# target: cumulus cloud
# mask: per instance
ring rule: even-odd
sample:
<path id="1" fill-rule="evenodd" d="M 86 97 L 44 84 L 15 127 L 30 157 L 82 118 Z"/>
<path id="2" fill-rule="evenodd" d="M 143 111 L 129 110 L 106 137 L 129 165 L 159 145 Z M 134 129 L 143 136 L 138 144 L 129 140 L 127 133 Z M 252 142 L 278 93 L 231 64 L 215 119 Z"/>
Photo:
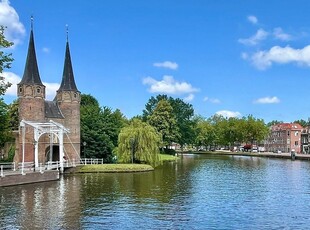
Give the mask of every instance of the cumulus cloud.
<path id="1" fill-rule="evenodd" d="M 256 67 L 263 70 L 269 67 L 274 63 L 284 64 L 291 63 L 296 63 L 302 65 L 310 66 L 310 45 L 300 49 L 295 49 L 288 46 L 284 47 L 275 46 L 268 50 L 263 51 L 259 51 L 252 55 L 250 59 Z"/>
<path id="2" fill-rule="evenodd" d="M 158 67 L 166 68 L 169 69 L 176 70 L 178 68 L 178 64 L 175 62 L 167 61 L 162 62 L 154 63 L 153 66 Z"/>
<path id="3" fill-rule="evenodd" d="M 278 97 L 274 96 L 272 97 L 268 97 L 260 98 L 254 101 L 254 103 L 259 104 L 272 104 L 279 103 L 280 101 Z"/>
<path id="4" fill-rule="evenodd" d="M 221 101 L 219 99 L 215 98 L 212 98 L 206 97 L 202 100 L 205 101 L 207 101 L 214 104 L 219 104 Z"/>
<path id="5" fill-rule="evenodd" d="M 247 17 L 248 21 L 252 23 L 253 24 L 257 24 L 258 22 L 258 20 L 256 16 L 251 15 Z"/>
<path id="6" fill-rule="evenodd" d="M 197 92 L 200 90 L 196 88 L 195 88 L 190 84 L 186 82 L 179 82 L 174 79 L 173 76 L 164 75 L 162 80 L 158 81 L 157 80 L 152 78 L 153 77 L 147 77 L 143 79 L 143 83 L 144 85 L 148 85 L 150 86 L 149 91 L 153 93 L 161 93 L 172 94 L 176 95 L 192 93 Z"/>
<path id="7" fill-rule="evenodd" d="M 225 110 L 222 110 L 215 113 L 218 115 L 220 115 L 227 118 L 234 117 L 241 117 L 241 113 L 236 111 L 237 112 Z"/>
<path id="8" fill-rule="evenodd" d="M 193 100 L 195 96 L 193 95 L 195 94 L 189 94 L 188 96 L 184 98 L 184 101 L 189 102 Z"/>
<path id="9" fill-rule="evenodd" d="M 13 85 L 7 89 L 6 94 L 6 95 L 15 96 L 17 95 L 17 85 L 21 80 L 21 78 L 17 75 L 15 73 L 9 72 L 4 72 L 0 75 L 3 77 L 5 82 L 9 82 Z"/>
<path id="10" fill-rule="evenodd" d="M 256 45 L 261 41 L 266 39 L 269 34 L 269 33 L 262 29 L 260 29 L 256 32 L 257 33 L 249 38 L 243 39 L 238 39 L 238 42 L 242 44 L 251 46 Z"/>
<path id="11" fill-rule="evenodd" d="M 12 85 L 6 92 L 6 95 L 11 96 L 17 96 L 17 84 L 21 81 L 21 77 L 11 72 L 3 72 L 2 74 L 3 78 L 4 76 L 5 82 L 9 82 L 13 84 Z M 48 100 L 52 100 L 55 97 L 56 93 L 60 86 L 60 84 L 56 83 L 51 83 L 43 82 L 43 86 L 44 84 L 46 87 L 46 97 Z"/>
<path id="12" fill-rule="evenodd" d="M 279 28 L 275 28 L 273 31 L 273 34 L 276 39 L 284 41 L 288 41 L 292 40 L 292 36 L 290 34 L 286 33 L 283 33 L 285 32 L 281 29 L 283 28 L 277 27 Z"/>
<path id="13" fill-rule="evenodd" d="M 2 0 L 0 3 L 0 25 L 2 25 L 7 28 L 5 28 L 5 36 L 7 40 L 14 42 L 14 46 L 20 44 L 25 35 L 25 29 L 24 25 L 20 22 L 19 17 L 19 16 L 13 7 L 10 6 L 10 2 L 7 0 Z"/>

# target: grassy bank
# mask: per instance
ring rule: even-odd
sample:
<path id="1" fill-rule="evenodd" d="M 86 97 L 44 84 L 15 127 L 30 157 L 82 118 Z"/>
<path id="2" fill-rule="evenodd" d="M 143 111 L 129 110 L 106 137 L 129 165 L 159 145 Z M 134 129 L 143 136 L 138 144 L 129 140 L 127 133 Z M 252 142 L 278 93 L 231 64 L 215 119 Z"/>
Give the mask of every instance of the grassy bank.
<path id="1" fill-rule="evenodd" d="M 144 164 L 99 164 L 97 165 L 85 165 L 76 170 L 76 173 L 86 173 L 113 172 L 138 172 L 151 171 L 155 169 L 152 166 Z"/>
<path id="2" fill-rule="evenodd" d="M 80 167 L 75 170 L 75 173 L 100 173 L 119 172 L 140 172 L 151 171 L 155 169 L 151 166 L 146 164 L 100 164 L 96 165 L 85 165 Z M 164 154 L 160 154 L 160 161 L 164 162 L 165 161 L 174 161 L 178 158 L 175 156 Z"/>

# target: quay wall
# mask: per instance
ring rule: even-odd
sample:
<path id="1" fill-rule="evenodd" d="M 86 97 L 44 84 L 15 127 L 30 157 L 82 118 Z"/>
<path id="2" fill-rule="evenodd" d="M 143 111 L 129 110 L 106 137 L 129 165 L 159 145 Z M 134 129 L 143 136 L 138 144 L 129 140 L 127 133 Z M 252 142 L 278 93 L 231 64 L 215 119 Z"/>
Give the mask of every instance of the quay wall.
<path id="1" fill-rule="evenodd" d="M 32 183 L 36 183 L 49 181 L 58 180 L 59 178 L 59 171 L 53 170 L 52 171 L 36 172 L 27 172 L 26 174 L 22 175 L 21 173 L 17 174 L 6 174 L 2 177 L 0 177 L 0 187 L 1 187 L 26 184 Z"/>

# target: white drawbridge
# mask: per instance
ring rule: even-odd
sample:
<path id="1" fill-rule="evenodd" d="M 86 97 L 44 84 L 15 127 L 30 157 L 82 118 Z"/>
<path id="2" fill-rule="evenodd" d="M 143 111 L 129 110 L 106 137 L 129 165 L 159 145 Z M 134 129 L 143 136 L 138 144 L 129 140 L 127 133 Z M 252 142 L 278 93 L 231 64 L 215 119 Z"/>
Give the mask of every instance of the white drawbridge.
<path id="1" fill-rule="evenodd" d="M 34 160 L 35 168 L 39 168 L 38 143 L 40 137 L 44 134 L 48 134 L 55 135 L 58 137 L 59 143 L 59 153 L 60 169 L 62 173 L 64 169 L 64 147 L 63 140 L 64 134 L 66 134 L 70 133 L 69 129 L 65 128 L 63 125 L 58 123 L 51 120 L 48 122 L 37 122 L 21 120 L 20 124 L 22 135 L 22 163 L 24 166 L 25 158 L 25 139 L 26 125 L 31 126 L 34 130 L 34 142 L 33 140 L 34 148 Z"/>

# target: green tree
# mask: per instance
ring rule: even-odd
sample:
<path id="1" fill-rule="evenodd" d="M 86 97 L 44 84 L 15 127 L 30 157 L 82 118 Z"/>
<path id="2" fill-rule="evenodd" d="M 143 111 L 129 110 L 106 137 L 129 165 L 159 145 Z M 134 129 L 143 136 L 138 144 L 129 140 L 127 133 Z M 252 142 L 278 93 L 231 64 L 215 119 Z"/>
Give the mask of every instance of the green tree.
<path id="1" fill-rule="evenodd" d="M 177 129 L 179 132 L 178 138 L 177 138 L 176 142 L 181 145 L 182 149 L 185 144 L 193 144 L 195 140 L 194 124 L 193 119 L 194 114 L 194 110 L 192 105 L 188 103 L 186 103 L 182 100 L 178 98 L 177 99 L 169 98 L 169 101 L 173 109 L 173 112 L 176 119 L 176 123 Z"/>
<path id="2" fill-rule="evenodd" d="M 9 127 L 8 107 L 4 102 L 3 99 L 0 99 L 0 147 L 3 147 L 6 142 L 11 138 Z"/>
<path id="3" fill-rule="evenodd" d="M 155 97 L 151 97 L 145 106 L 142 117 L 143 121 L 148 121 L 149 117 L 153 114 L 158 104 L 161 100 L 165 100 L 169 102 L 173 109 L 172 112 L 174 115 L 176 121 L 176 125 L 178 133 L 175 142 L 181 145 L 181 147 L 185 144 L 193 144 L 195 141 L 195 124 L 193 120 L 194 114 L 194 110 L 192 104 L 186 103 L 182 100 L 178 98 L 175 99 L 166 95 L 158 95 Z"/>
<path id="4" fill-rule="evenodd" d="M 159 102 L 153 112 L 149 117 L 148 115 L 148 123 L 154 127 L 161 135 L 164 146 L 168 147 L 172 142 L 176 142 L 178 139 L 178 129 L 176 125 L 176 120 L 174 115 L 172 106 L 170 104 L 167 100 L 164 99 L 160 101 Z"/>
<path id="5" fill-rule="evenodd" d="M 11 104 L 8 105 L 8 110 L 9 124 L 9 128 L 12 130 L 18 130 L 19 128 L 19 105 L 18 100 L 14 100 Z"/>
<path id="6" fill-rule="evenodd" d="M 11 64 L 14 59 L 13 60 L 12 55 L 13 54 L 4 52 L 4 49 L 11 47 L 13 44 L 12 42 L 7 41 L 4 35 L 4 27 L 0 25 L 0 96 L 4 95 L 8 87 L 9 88 L 11 85 L 11 83 L 5 82 L 5 80 L 3 76 L 1 74 L 2 74 L 4 69 L 8 69 L 11 68 Z"/>
<path id="7" fill-rule="evenodd" d="M 307 127 L 308 126 L 308 122 L 306 120 L 300 119 L 301 120 L 296 120 L 292 123 L 297 123 L 301 125 L 303 127 Z"/>
<path id="8" fill-rule="evenodd" d="M 5 82 L 5 80 L 3 76 L 2 75 L 4 69 L 9 69 L 11 66 L 12 61 L 13 61 L 12 55 L 10 52 L 9 54 L 4 51 L 7 48 L 11 47 L 14 43 L 7 41 L 4 35 L 4 27 L 0 25 L 0 96 L 4 95 L 7 89 L 7 88 L 11 86 L 11 83 Z M 9 127 L 9 120 L 8 107 L 3 100 L 2 96 L 0 100 L 0 147 L 4 147 L 3 146 L 11 137 L 11 133 Z"/>
<path id="9" fill-rule="evenodd" d="M 145 162 L 155 167 L 160 164 L 159 154 L 160 136 L 154 127 L 145 122 L 138 119 L 131 120 L 129 125 L 122 128 L 118 138 L 118 147 L 113 151 L 116 155 L 119 162 L 124 163 Z"/>
<path id="10" fill-rule="evenodd" d="M 122 114 L 119 110 L 113 112 L 110 108 L 106 107 L 100 108 L 99 103 L 93 96 L 89 95 L 81 94 L 81 134 L 82 152 L 81 156 L 89 157 L 94 158 L 103 158 L 105 162 L 111 162 L 113 159 L 113 150 L 117 145 L 117 138 L 119 133 L 121 129 L 125 124 L 126 120 Z M 85 141 L 86 146 L 82 145 Z"/>
<path id="11" fill-rule="evenodd" d="M 273 125 L 279 124 L 284 122 L 283 121 L 273 120 L 272 121 L 267 123 L 267 126 L 270 127 Z"/>
<path id="12" fill-rule="evenodd" d="M 207 120 L 200 118 L 197 120 L 197 124 L 196 129 L 197 130 L 196 135 L 196 145 L 197 147 L 200 146 L 206 147 L 207 149 L 211 149 L 213 148 L 215 144 L 216 136 L 215 127 Z"/>
<path id="13" fill-rule="evenodd" d="M 259 142 L 265 139 L 265 138 L 268 134 L 269 130 L 262 119 L 257 119 L 255 118 L 251 115 L 248 116 L 243 118 L 245 122 L 244 123 L 243 127 L 242 127 L 244 131 L 244 140 L 245 142 L 253 144 L 255 142 Z"/>

